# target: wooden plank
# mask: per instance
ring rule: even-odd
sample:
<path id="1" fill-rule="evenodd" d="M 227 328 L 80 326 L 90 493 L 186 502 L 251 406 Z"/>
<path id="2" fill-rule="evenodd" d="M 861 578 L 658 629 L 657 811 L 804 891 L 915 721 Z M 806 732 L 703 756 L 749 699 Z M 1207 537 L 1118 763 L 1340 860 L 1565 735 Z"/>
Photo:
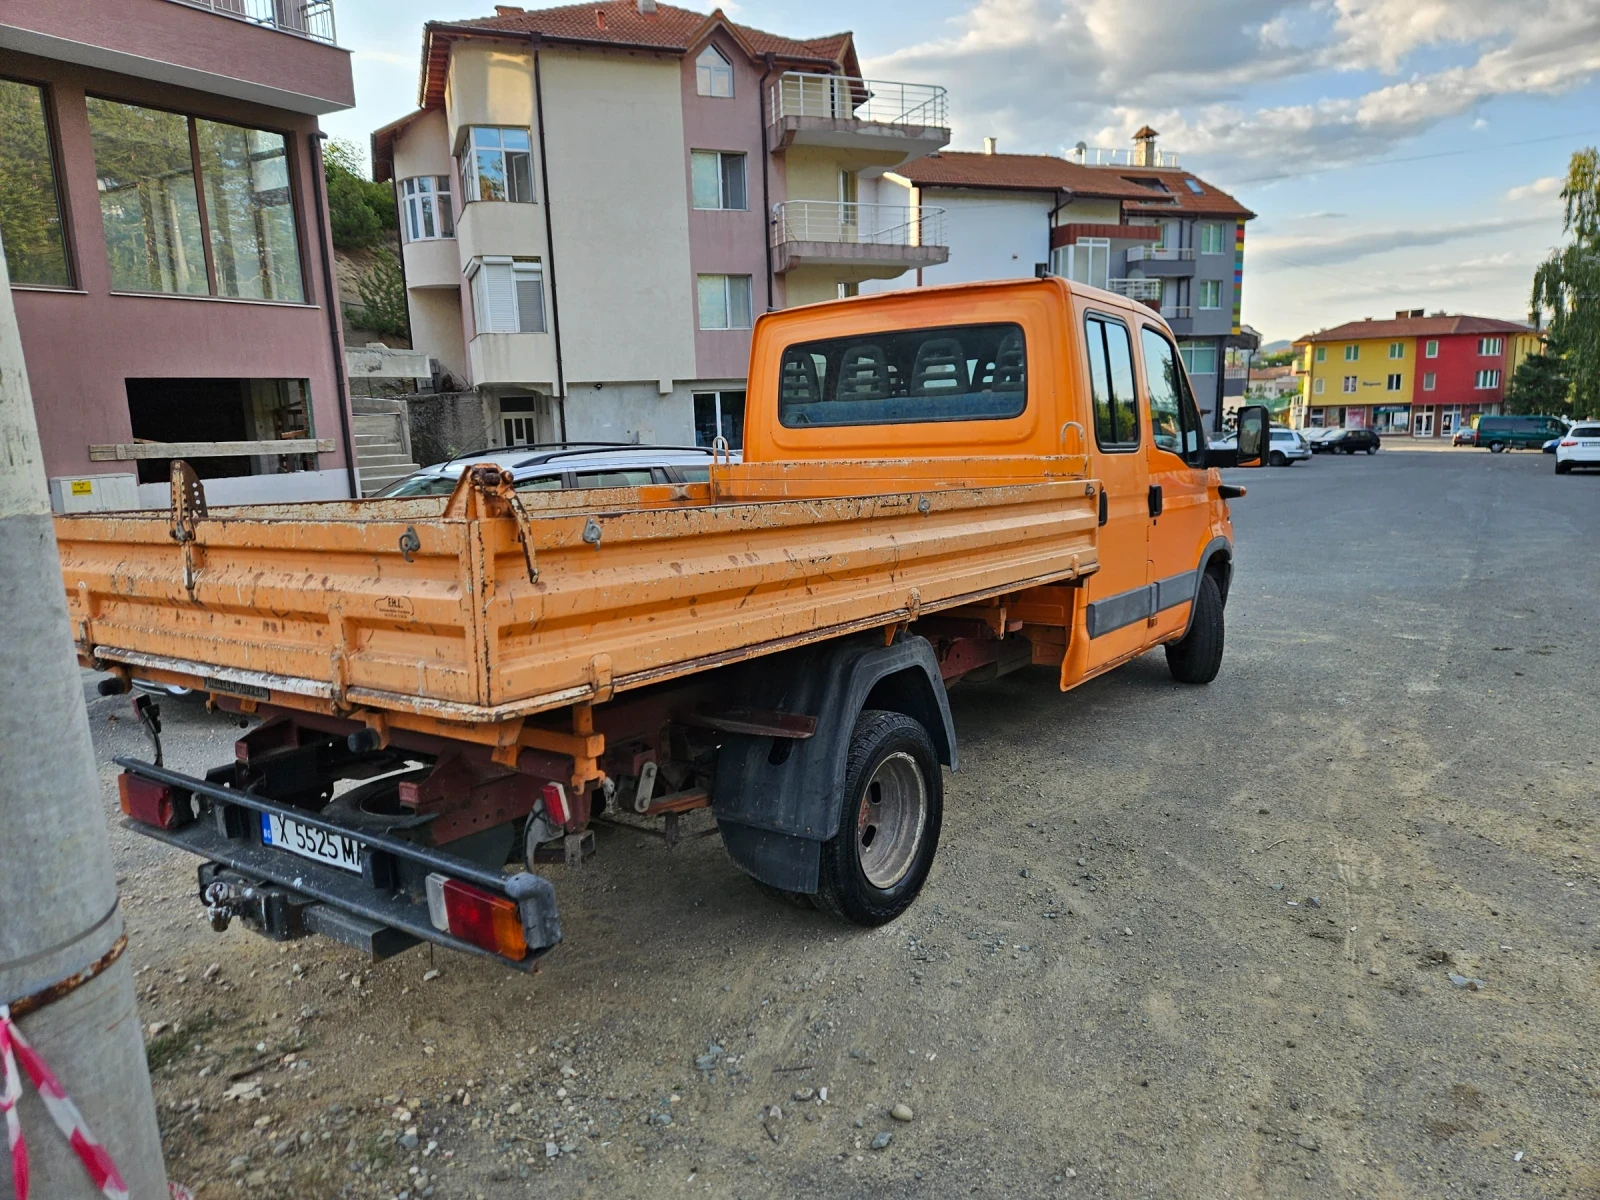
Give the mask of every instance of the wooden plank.
<path id="1" fill-rule="evenodd" d="M 290 439 L 177 443 L 163 442 L 145 442 L 89 445 L 89 458 L 93 461 L 133 461 L 137 460 L 324 453 L 332 453 L 335 447 L 334 439 Z"/>

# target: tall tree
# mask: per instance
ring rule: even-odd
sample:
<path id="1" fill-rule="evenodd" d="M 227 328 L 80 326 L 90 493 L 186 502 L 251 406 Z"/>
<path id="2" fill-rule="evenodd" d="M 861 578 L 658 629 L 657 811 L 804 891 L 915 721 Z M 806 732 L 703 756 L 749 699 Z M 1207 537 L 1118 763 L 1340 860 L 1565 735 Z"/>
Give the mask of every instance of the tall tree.
<path id="1" fill-rule="evenodd" d="M 368 248 L 392 239 L 396 223 L 394 193 L 390 184 L 373 182 L 367 178 L 358 148 L 351 142 L 335 138 L 325 146 L 324 163 L 333 243 L 340 250 Z"/>
<path id="2" fill-rule="evenodd" d="M 1592 147 L 1574 153 L 1569 164 L 1569 173 L 1561 194 L 1565 206 L 1564 230 L 1572 239 L 1568 245 L 1552 253 L 1535 273 L 1531 304 L 1534 320 L 1547 313 L 1551 341 L 1563 348 L 1565 373 L 1570 382 L 1571 412 L 1577 417 L 1600 417 L 1600 153 Z"/>
<path id="3" fill-rule="evenodd" d="M 1566 376 L 1564 359 L 1553 341 L 1542 354 L 1528 355 L 1518 366 L 1505 392 L 1505 408 L 1510 413 L 1548 415 L 1565 415 L 1569 408 L 1570 382 Z"/>

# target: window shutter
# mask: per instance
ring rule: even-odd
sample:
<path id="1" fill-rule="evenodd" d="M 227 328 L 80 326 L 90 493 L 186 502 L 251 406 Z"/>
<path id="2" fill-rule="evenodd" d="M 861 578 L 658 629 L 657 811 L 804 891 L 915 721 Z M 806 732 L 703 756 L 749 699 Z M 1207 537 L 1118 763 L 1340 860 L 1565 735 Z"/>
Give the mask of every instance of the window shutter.
<path id="1" fill-rule="evenodd" d="M 517 332 L 517 325 L 515 304 L 516 299 L 511 266 L 507 264 L 497 264 L 485 263 L 480 267 L 479 276 L 482 282 L 486 313 L 480 313 L 480 332 Z"/>
<path id="2" fill-rule="evenodd" d="M 519 265 L 513 269 L 518 325 L 518 331 L 526 333 L 541 333 L 545 331 L 545 324 L 542 294 L 542 271 L 536 266 Z"/>

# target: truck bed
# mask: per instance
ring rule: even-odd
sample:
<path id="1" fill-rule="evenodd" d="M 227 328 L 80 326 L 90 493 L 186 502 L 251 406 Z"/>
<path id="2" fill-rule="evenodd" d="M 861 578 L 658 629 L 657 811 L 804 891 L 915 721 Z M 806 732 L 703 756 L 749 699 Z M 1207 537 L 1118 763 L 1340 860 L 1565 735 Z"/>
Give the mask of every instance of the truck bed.
<path id="1" fill-rule="evenodd" d="M 717 467 L 711 484 L 521 494 L 515 501 L 467 478 L 452 497 L 219 508 L 184 523 L 176 511 L 57 518 L 56 529 L 75 637 L 83 660 L 209 690 L 338 713 L 367 708 L 472 724 L 504 722 L 744 659 L 1038 586 L 1078 579 L 1096 570 L 1097 486 L 1083 478 L 820 498 L 739 498 L 739 466 Z"/>

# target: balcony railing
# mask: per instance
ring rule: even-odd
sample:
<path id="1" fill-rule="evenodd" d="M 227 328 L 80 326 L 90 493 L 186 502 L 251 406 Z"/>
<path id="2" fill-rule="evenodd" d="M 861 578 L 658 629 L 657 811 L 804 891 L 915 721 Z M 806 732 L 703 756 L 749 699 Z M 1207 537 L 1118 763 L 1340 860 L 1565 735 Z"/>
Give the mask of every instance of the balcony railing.
<path id="1" fill-rule="evenodd" d="M 1071 160 L 1084 165 L 1097 166 L 1149 166 L 1175 169 L 1179 167 L 1179 159 L 1177 153 L 1157 151 L 1155 156 L 1156 160 L 1153 164 L 1141 164 L 1136 160 L 1137 150 L 1126 148 L 1106 148 L 1081 146 L 1070 152 Z"/>
<path id="2" fill-rule="evenodd" d="M 1192 315 L 1192 305 L 1163 305 L 1160 309 L 1161 316 L 1165 319 L 1189 319 Z"/>
<path id="3" fill-rule="evenodd" d="M 789 242 L 813 242 L 915 247 L 944 246 L 944 208 L 803 200 L 782 202 L 774 206 L 773 245 Z"/>
<path id="4" fill-rule="evenodd" d="M 1145 261 L 1192 261 L 1196 258 L 1194 248 L 1174 248 L 1139 246 L 1130 248 L 1127 253 L 1127 261 L 1131 263 Z"/>
<path id="5" fill-rule="evenodd" d="M 333 8 L 332 0 L 174 0 L 180 3 L 330 45 L 336 44 Z"/>
<path id="6" fill-rule="evenodd" d="M 1134 300 L 1145 301 L 1159 301 L 1162 293 L 1162 281 L 1158 279 L 1112 278 L 1108 280 L 1108 290 Z"/>
<path id="7" fill-rule="evenodd" d="M 907 127 L 947 127 L 947 90 L 941 86 L 860 79 L 851 77 L 790 72 L 782 75 L 771 85 L 770 111 L 773 122 L 788 117 L 839 119 Z"/>

